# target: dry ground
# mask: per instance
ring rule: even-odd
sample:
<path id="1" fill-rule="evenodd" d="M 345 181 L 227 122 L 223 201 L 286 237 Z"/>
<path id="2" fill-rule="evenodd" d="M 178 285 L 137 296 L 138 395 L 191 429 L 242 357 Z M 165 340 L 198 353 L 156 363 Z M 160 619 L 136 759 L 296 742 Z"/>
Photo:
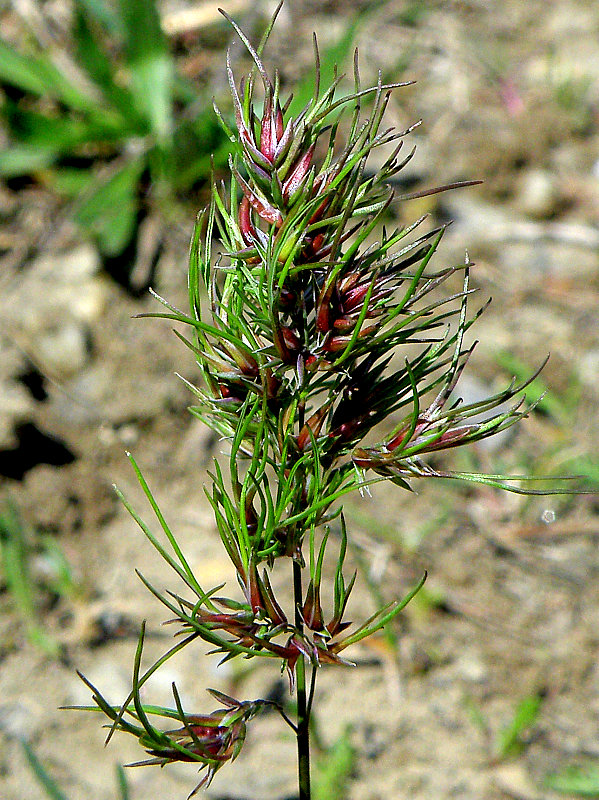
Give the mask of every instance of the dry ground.
<path id="1" fill-rule="evenodd" d="M 25 736 L 70 800 L 106 800 L 115 796 L 113 765 L 140 757 L 132 742 L 118 740 L 104 751 L 98 717 L 57 710 L 58 705 L 89 702 L 73 670 L 79 668 L 117 703 L 127 694 L 138 625 L 148 619 L 148 658 L 168 642 L 162 611 L 133 574 L 136 567 L 159 585 L 171 586 L 160 563 L 112 492 L 113 481 L 145 509 L 123 450 L 132 449 L 201 580 L 210 586 L 231 578 L 202 489 L 210 459 L 221 447 L 187 415 L 188 393 L 173 372 L 195 379 L 194 364 L 165 323 L 130 317 L 153 307 L 151 299 L 132 300 L 100 274 L 92 249 L 79 241 L 40 190 L 4 193 L 13 244 L 30 236 L 28 259 L 7 247 L 0 282 L 2 288 L 0 461 L 4 466 L 3 495 L 12 497 L 30 531 L 52 533 L 72 567 L 79 593 L 39 606 L 39 624 L 63 646 L 62 659 L 52 660 L 30 642 L 9 592 L 0 593 L 0 796 L 6 800 L 44 798 L 25 761 L 17 739 Z M 468 800 L 539 800 L 556 796 L 543 785 L 548 774 L 580 760 L 599 761 L 599 500 L 596 496 L 532 499 L 447 485 L 423 485 L 417 497 L 389 487 L 347 505 L 357 553 L 369 567 L 371 579 L 389 600 L 408 589 L 426 567 L 430 576 L 425 595 L 410 606 L 398 626 L 399 654 L 395 660 L 383 640 L 354 653 L 358 666 L 343 673 L 323 669 L 317 700 L 320 734 L 328 746 L 349 726 L 357 754 L 346 798 L 353 800 L 464 798 Z M 454 218 L 436 263 L 460 260 L 468 247 L 480 304 L 491 294 L 494 302 L 477 326 L 478 345 L 463 390 L 475 396 L 509 379 L 505 352 L 532 367 L 552 352 L 543 378 L 555 403 L 532 415 L 518 432 L 476 452 L 461 467 L 557 473 L 583 468 L 597 475 L 599 434 L 599 7 L 583 0 L 547 2 L 416 2 L 389 0 L 370 13 L 357 32 L 366 80 L 380 64 L 388 77 L 417 78 L 417 85 L 398 94 L 390 109 L 391 122 L 402 127 L 422 116 L 409 182 L 421 187 L 467 177 L 485 177 L 485 184 L 460 195 L 397 206 L 397 215 L 406 222 L 426 210 L 441 219 Z M 274 717 L 256 722 L 239 761 L 218 775 L 207 797 L 278 800 L 294 796 L 294 744 Z M 277 670 L 215 670 L 215 658 L 201 658 L 201 649 L 182 654 L 148 690 L 148 698 L 167 701 L 173 679 L 189 707 L 206 707 L 206 685 L 252 698 L 276 690 Z M 350 18 L 352 3 L 290 2 L 274 35 L 271 51 L 291 83 L 309 64 L 311 30 L 316 29 L 324 46 L 341 33 Z M 195 773 L 189 766 L 163 770 L 141 769 L 128 773 L 132 799 L 180 800 L 193 788 Z M 185 260 L 191 217 L 169 236 L 156 288 L 176 304 L 185 304 Z M 540 694 L 540 712 L 513 755 L 503 757 L 498 744 L 520 701 Z M 373 601 L 363 581 L 354 602 L 355 617 L 368 614 Z M 43 581 L 48 560 L 37 556 L 31 568 Z M 61 442 L 53 456 L 43 435 Z"/>

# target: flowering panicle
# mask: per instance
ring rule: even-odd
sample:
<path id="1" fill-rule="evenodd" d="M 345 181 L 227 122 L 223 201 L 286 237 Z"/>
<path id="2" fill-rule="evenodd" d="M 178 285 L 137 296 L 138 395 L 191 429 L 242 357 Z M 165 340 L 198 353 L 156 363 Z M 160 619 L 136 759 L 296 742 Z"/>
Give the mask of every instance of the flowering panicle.
<path id="1" fill-rule="evenodd" d="M 203 590 L 132 456 L 132 465 L 169 545 L 163 544 L 121 494 L 122 500 L 160 555 L 186 586 L 189 597 L 160 590 L 141 577 L 148 589 L 168 608 L 181 639 L 141 677 L 139 671 L 143 633 L 136 661 L 133 692 L 119 710 L 109 706 L 92 686 L 97 705 L 113 720 L 112 728 L 136 734 L 156 765 L 184 759 L 200 762 L 208 770 L 201 786 L 242 747 L 246 723 L 268 704 L 236 701 L 217 694 L 226 707 L 209 715 L 184 715 L 175 690 L 176 712 L 141 705 L 138 688 L 166 660 L 199 637 L 226 660 L 239 656 L 277 659 L 297 689 L 297 725 L 285 717 L 297 736 L 301 800 L 309 800 L 308 735 L 316 671 L 322 664 L 348 664 L 339 653 L 390 623 L 421 587 L 425 577 L 402 599 L 390 602 L 353 629 L 344 616 L 356 576 L 347 581 L 343 571 L 348 539 L 339 501 L 347 492 L 387 479 L 409 490 L 418 477 L 455 477 L 516 491 L 530 491 L 509 484 L 509 477 L 441 471 L 423 459 L 428 454 L 478 441 L 513 426 L 532 409 L 519 397 L 528 384 L 514 385 L 480 402 L 465 404 L 456 396 L 457 383 L 473 349 L 465 346 L 463 337 L 482 311 L 468 317 L 470 262 L 433 271 L 429 265 L 445 229 L 420 232 L 424 217 L 407 227 L 388 230 L 381 224 L 389 216 L 393 193 L 388 184 L 414 154 L 400 155 L 409 129 L 399 132 L 382 124 L 391 91 L 404 83 L 361 85 L 356 51 L 353 93 L 337 96 L 343 75 L 321 90 L 318 48 L 314 39 L 316 71 L 313 97 L 299 113 L 280 98 L 280 77 L 268 74 L 261 55 L 281 4 L 257 49 L 227 16 L 254 61 L 249 74 L 238 84 L 228 54 L 226 68 L 233 104 L 234 128 L 214 106 L 232 145 L 229 184 L 214 182 L 210 205 L 200 213 L 191 242 L 188 315 L 156 295 L 166 310 L 152 314 L 188 325 L 192 337 L 180 337 L 195 355 L 202 379 L 200 387 L 188 384 L 196 399 L 191 411 L 227 442 L 228 459 L 215 461 L 207 494 L 224 548 L 231 561 L 241 592 L 237 599 L 221 595 L 222 586 Z M 280 558 L 289 559 L 293 575 L 293 602 L 272 587 L 271 568 Z M 324 565 L 335 533 L 340 535 L 332 593 L 321 592 Z M 364 439 L 389 418 L 400 421 L 381 441 L 366 445 Z M 177 719 L 182 728 L 160 732 L 149 723 L 150 714 Z M 380 169 L 369 171 L 368 157 L 380 147 L 389 152 Z M 456 274 L 462 277 L 461 289 L 445 297 L 438 290 Z M 418 192 L 417 196 L 475 183 L 467 181 Z M 306 665 L 314 671 L 308 700 L 305 679 Z M 332 594 L 332 609 L 322 602 L 325 594 Z"/>
<path id="2" fill-rule="evenodd" d="M 270 708 L 281 710 L 276 704 L 266 700 L 240 701 L 213 689 L 208 689 L 209 693 L 225 707 L 207 714 L 187 714 L 183 711 L 179 695 L 174 682 L 172 688 L 176 708 L 142 705 L 140 698 L 140 688 L 152 672 L 140 675 L 140 663 L 143 646 L 143 627 L 135 660 L 133 680 L 133 691 L 121 708 L 111 706 L 93 684 L 79 672 L 80 677 L 90 689 L 96 706 L 86 707 L 86 710 L 101 710 L 112 722 L 107 739 L 107 744 L 115 730 L 133 734 L 151 758 L 127 765 L 131 767 L 153 765 L 163 766 L 178 761 L 200 764 L 200 770 L 206 773 L 188 797 L 195 795 L 200 788 L 207 787 L 216 773 L 226 762 L 235 760 L 242 748 L 246 734 L 246 723 L 258 714 Z M 173 729 L 158 729 L 151 722 L 152 717 L 178 722 L 182 727 Z"/>

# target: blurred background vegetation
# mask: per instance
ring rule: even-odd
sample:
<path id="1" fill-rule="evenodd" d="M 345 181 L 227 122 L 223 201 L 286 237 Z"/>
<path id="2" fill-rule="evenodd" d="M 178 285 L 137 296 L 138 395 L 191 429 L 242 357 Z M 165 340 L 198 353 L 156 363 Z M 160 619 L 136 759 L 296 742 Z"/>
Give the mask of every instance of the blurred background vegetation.
<path id="1" fill-rule="evenodd" d="M 6 128 L 7 141 L 0 157 L 0 176 L 12 188 L 34 180 L 69 204 L 69 212 L 83 234 L 92 237 L 101 255 L 105 269 L 116 281 L 131 290 L 146 291 L 149 284 L 132 287 L 129 273 L 137 252 L 140 224 L 151 215 L 164 230 L 184 213 L 182 205 L 209 180 L 212 158 L 217 171 L 226 162 L 227 146 L 212 109 L 210 88 L 193 79 L 193 69 L 183 70 L 162 28 L 158 9 L 152 0 L 123 0 L 115 5 L 96 0 L 77 0 L 61 26 L 41 6 L 24 4 L 15 26 L 13 41 L 0 40 L 0 79 L 3 89 L 2 118 Z"/>
<path id="2" fill-rule="evenodd" d="M 186 415 L 187 393 L 172 372 L 197 380 L 192 363 L 167 328 L 130 318 L 151 308 L 149 285 L 184 307 L 186 251 L 195 213 L 204 204 L 212 172 L 221 176 L 229 146 L 212 110 L 212 98 L 231 117 L 223 54 L 230 45 L 234 62 L 245 57 L 211 0 L 14 0 L 0 4 L 0 284 L 4 301 L 0 335 L 0 794 L 7 799 L 181 797 L 193 786 L 193 776 L 118 772 L 116 792 L 113 762 L 137 757 L 123 748 L 104 753 L 97 723 L 56 711 L 57 705 L 88 701 L 73 675 L 76 664 L 118 701 L 129 691 L 126 669 L 142 617 L 160 631 L 161 616 L 134 581 L 133 568 L 154 569 L 111 491 L 114 479 L 136 497 L 122 450 L 132 448 L 207 581 L 226 579 L 201 486 L 208 459 L 222 449 Z M 439 261 L 462 261 L 466 246 L 474 262 L 475 304 L 495 298 L 474 332 L 480 340 L 461 391 L 472 400 L 532 371 L 551 352 L 549 365 L 528 391 L 543 398 L 520 432 L 465 456 L 457 468 L 543 475 L 580 474 L 591 489 L 599 488 L 599 7 L 584 0 L 541 2 L 287 0 L 267 54 L 299 109 L 312 90 L 312 29 L 318 32 L 325 81 L 337 63 L 350 73 L 353 47 L 359 45 L 364 83 L 375 81 L 379 66 L 385 80 L 418 80 L 416 85 L 395 93 L 389 121 L 401 129 L 423 118 L 410 141 L 418 146 L 396 194 L 462 179 L 485 178 L 477 189 L 394 204 L 388 225 L 406 224 L 427 213 L 432 224 L 450 222 Z M 599 797 L 598 708 L 599 508 L 596 497 L 525 499 L 445 485 L 424 488 L 417 499 L 384 493 L 350 503 L 347 516 L 354 532 L 354 557 L 369 575 L 360 598 L 367 605 L 428 567 L 432 577 L 405 622 L 358 656 L 359 667 L 343 680 L 324 674 L 323 699 L 335 715 L 315 733 L 319 758 L 317 798 L 395 796 L 505 798 Z M 293 754 L 282 740 L 280 769 L 266 768 L 277 726 L 267 720 L 224 785 L 215 783 L 213 798 L 284 798 L 293 784 Z M 242 669 L 217 678 L 206 665 L 180 664 L 177 682 L 194 702 L 206 684 L 251 695 L 278 691 L 271 676 Z M 221 2 L 257 39 L 275 2 Z M 348 718 L 338 714 L 340 696 Z"/>

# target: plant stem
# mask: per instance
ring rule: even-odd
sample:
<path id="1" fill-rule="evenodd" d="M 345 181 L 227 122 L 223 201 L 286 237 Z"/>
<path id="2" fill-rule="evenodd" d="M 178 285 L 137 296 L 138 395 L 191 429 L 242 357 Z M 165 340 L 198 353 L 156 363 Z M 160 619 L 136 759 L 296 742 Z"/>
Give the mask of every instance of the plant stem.
<path id="1" fill-rule="evenodd" d="M 301 655 L 297 662 L 296 669 L 297 693 L 297 726 L 296 733 L 298 756 L 298 774 L 299 800 L 310 800 L 311 795 L 310 782 L 309 720 L 310 712 L 307 705 L 306 684 L 306 669 L 305 656 Z M 301 632 L 303 628 L 303 623 L 300 611 L 302 606 L 302 582 L 301 565 L 294 559 L 293 567 L 294 602 L 295 606 L 295 626 Z"/>

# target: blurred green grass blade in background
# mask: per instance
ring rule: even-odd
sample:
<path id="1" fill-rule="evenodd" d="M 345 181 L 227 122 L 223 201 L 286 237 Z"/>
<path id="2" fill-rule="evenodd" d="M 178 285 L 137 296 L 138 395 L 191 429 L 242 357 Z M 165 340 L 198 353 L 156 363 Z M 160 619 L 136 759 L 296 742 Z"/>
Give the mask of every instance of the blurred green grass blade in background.
<path id="1" fill-rule="evenodd" d="M 320 62 L 321 88 L 327 87 L 333 82 L 336 66 L 339 72 L 352 72 L 351 55 L 357 33 L 359 29 L 378 8 L 384 5 L 384 0 L 369 3 L 368 8 L 358 11 L 335 43 L 321 50 L 319 54 Z M 290 105 L 290 112 L 292 116 L 298 115 L 311 99 L 314 92 L 314 76 L 313 71 L 308 70 L 303 79 L 299 81 L 293 92 L 293 99 Z"/>
<path id="2" fill-rule="evenodd" d="M 547 777 L 545 781 L 545 785 L 554 791 L 579 797 L 594 798 L 599 798 L 599 765 L 594 765 L 590 764 L 585 766 L 572 766 L 568 767 L 561 772 L 552 774 Z"/>
<path id="3" fill-rule="evenodd" d="M 64 73 L 56 67 L 48 56 L 27 54 L 21 54 L 0 39 L 0 82 L 39 96 L 47 96 L 57 100 L 74 110 L 87 111 L 94 108 L 96 101 L 86 92 L 80 89 L 67 79 Z"/>
<path id="4" fill-rule="evenodd" d="M 540 692 L 525 698 L 518 704 L 511 722 L 499 733 L 497 741 L 497 750 L 499 757 L 503 759 L 521 752 L 525 746 L 524 733 L 534 726 L 538 719 L 542 706 L 543 696 Z"/>
<path id="5" fill-rule="evenodd" d="M 118 765 L 116 769 L 117 775 L 117 783 L 119 794 L 119 800 L 130 800 L 130 795 L 125 773 L 125 771 L 121 765 Z"/>
<path id="6" fill-rule="evenodd" d="M 26 741 L 21 740 L 21 746 L 27 761 L 36 779 L 41 787 L 44 791 L 49 800 L 70 800 L 62 791 L 55 780 L 51 776 L 40 761 L 31 747 Z M 116 769 L 117 791 L 117 800 L 130 800 L 130 795 L 125 772 L 122 766 L 118 765 Z"/>
<path id="7" fill-rule="evenodd" d="M 48 574 L 46 579 L 47 587 L 52 593 L 61 598 L 73 598 L 78 594 L 79 588 L 74 579 L 71 566 L 57 540 L 52 535 L 43 535 L 41 541 L 44 558 L 47 566 Z"/>
<path id="8" fill-rule="evenodd" d="M 37 780 L 40 785 L 44 790 L 47 796 L 52 800 L 68 800 L 67 796 L 62 792 L 58 786 L 45 769 L 27 742 L 22 740 L 21 745 L 29 765 Z"/>
<path id="9" fill-rule="evenodd" d="M 120 0 L 119 6 L 125 32 L 125 50 L 127 61 L 131 71 L 133 93 L 138 109 L 147 119 L 151 129 L 159 142 L 163 141 L 170 135 L 172 124 L 172 97 L 174 66 L 165 36 L 161 27 L 159 14 L 154 0 Z"/>
<path id="10" fill-rule="evenodd" d="M 314 800 L 343 800 L 347 795 L 348 788 L 356 758 L 356 751 L 351 742 L 351 728 L 349 725 L 316 762 L 313 789 Z"/>
<path id="11" fill-rule="evenodd" d="M 99 247 L 104 254 L 111 255 L 121 252 L 131 238 L 136 226 L 138 207 L 138 184 L 145 165 L 145 159 L 141 156 L 124 163 L 120 168 L 91 192 L 79 206 L 75 214 L 76 221 L 98 239 Z"/>
<path id="12" fill-rule="evenodd" d="M 358 15 L 347 27 L 338 41 L 320 52 L 320 63 L 321 87 L 327 87 L 332 83 L 336 67 L 345 68 L 348 62 L 357 30 L 363 19 L 363 15 Z M 291 116 L 297 116 L 311 99 L 314 92 L 314 76 L 312 71 L 308 71 L 305 76 L 294 89 L 293 98 L 289 107 Z"/>
<path id="13" fill-rule="evenodd" d="M 111 34 L 111 27 L 99 21 L 104 16 L 93 15 L 88 9 L 87 0 L 76 0 L 73 23 L 73 35 L 76 57 L 80 65 L 99 88 L 105 98 L 121 115 L 121 126 L 126 124 L 141 135 L 147 133 L 148 127 L 147 122 L 132 102 L 129 90 L 118 83 L 116 74 L 120 65 L 111 57 L 107 39 Z M 122 30 L 120 24 L 117 29 Z"/>
<path id="14" fill-rule="evenodd" d="M 124 29 L 122 21 L 118 14 L 114 9 L 112 5 L 108 5 L 102 0 L 76 0 L 76 5 L 87 13 L 90 19 L 94 19 L 104 27 L 111 35 L 120 36 L 124 36 Z"/>
<path id="15" fill-rule="evenodd" d="M 53 658 L 59 657 L 60 645 L 46 633 L 40 623 L 40 615 L 38 611 L 37 589 L 32 578 L 29 565 L 31 547 L 16 509 L 10 501 L 0 512 L 0 565 L 2 569 L 4 582 L 21 617 L 26 626 L 29 639 Z"/>
<path id="16" fill-rule="evenodd" d="M 95 176 L 87 169 L 82 169 L 66 167 L 64 168 L 56 168 L 49 174 L 47 183 L 53 190 L 69 199 L 84 196 L 87 192 L 91 191 L 91 187 L 95 182 Z"/>
<path id="17" fill-rule="evenodd" d="M 51 166 L 57 157 L 58 153 L 48 149 L 43 150 L 35 146 L 24 145 L 20 146 L 16 145 L 9 148 L 0 153 L 0 178 L 7 179 L 14 178 L 26 174 L 34 174 L 39 171 Z"/>
<path id="18" fill-rule="evenodd" d="M 113 65 L 106 50 L 101 44 L 98 28 L 90 17 L 86 9 L 86 4 L 81 0 L 77 0 L 74 11 L 73 32 L 75 47 L 75 52 L 77 59 L 92 79 L 105 89 L 114 87 L 113 72 Z"/>
<path id="19" fill-rule="evenodd" d="M 523 392 L 528 402 L 535 402 L 541 397 L 535 408 L 551 417 L 556 424 L 567 424 L 571 420 L 572 414 L 578 403 L 580 392 L 580 382 L 571 376 L 569 391 L 566 396 L 560 397 L 548 389 L 547 385 L 541 377 L 537 377 L 524 388 Z M 496 358 L 498 364 L 516 377 L 519 381 L 526 380 L 535 371 L 532 367 L 507 351 L 501 351 Z"/>
<path id="20" fill-rule="evenodd" d="M 97 113 L 93 119 L 65 115 L 55 116 L 21 108 L 8 101 L 5 106 L 5 111 L 14 132 L 18 131 L 20 140 L 24 145 L 42 150 L 52 151 L 58 154 L 71 153 L 83 144 L 118 141 L 123 137 L 123 121 L 107 113 L 101 120 Z"/>

